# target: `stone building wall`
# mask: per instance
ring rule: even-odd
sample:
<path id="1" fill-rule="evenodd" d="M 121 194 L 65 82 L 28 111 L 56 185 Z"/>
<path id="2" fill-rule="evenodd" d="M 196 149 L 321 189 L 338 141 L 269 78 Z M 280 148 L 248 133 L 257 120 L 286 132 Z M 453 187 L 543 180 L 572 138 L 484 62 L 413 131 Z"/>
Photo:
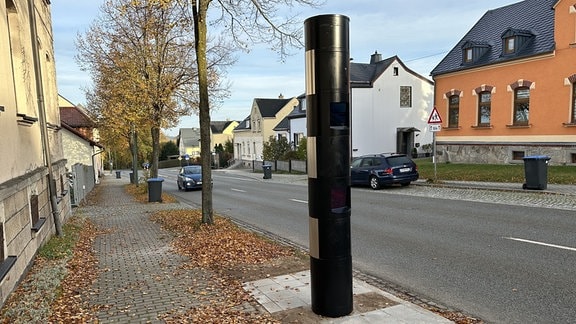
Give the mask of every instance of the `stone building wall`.
<path id="1" fill-rule="evenodd" d="M 441 163 L 464 163 L 497 164 L 523 163 L 522 156 L 545 155 L 550 157 L 550 165 L 576 165 L 576 145 L 517 145 L 459 144 L 455 145 L 445 144 L 438 144 L 436 148 L 437 161 Z"/>
<path id="2" fill-rule="evenodd" d="M 51 209 L 48 185 L 47 168 L 43 168 L 12 180 L 0 186 L 0 220 L 4 230 L 4 263 L 10 263 L 11 267 L 0 273 L 3 277 L 0 281 L 0 305 L 2 305 L 16 286 L 39 249 L 55 232 L 55 228 L 53 216 Z M 65 159 L 54 164 L 53 170 L 57 192 L 58 216 L 62 225 L 72 213 L 66 176 Z M 35 194 L 38 198 L 37 211 L 40 222 L 34 223 L 32 219 L 33 209 L 31 199 Z"/>

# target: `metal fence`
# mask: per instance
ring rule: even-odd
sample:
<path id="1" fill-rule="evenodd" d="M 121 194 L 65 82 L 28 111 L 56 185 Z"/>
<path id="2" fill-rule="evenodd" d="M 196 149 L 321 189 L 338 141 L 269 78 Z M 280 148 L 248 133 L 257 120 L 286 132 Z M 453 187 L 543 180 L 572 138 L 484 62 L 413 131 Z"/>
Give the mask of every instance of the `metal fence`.
<path id="1" fill-rule="evenodd" d="M 292 160 L 284 161 L 279 160 L 275 161 L 251 161 L 253 170 L 262 170 L 262 166 L 266 164 L 267 165 L 271 165 L 273 171 L 282 171 L 291 173 L 294 172 L 303 173 L 307 173 L 307 162 L 300 160 Z"/>
<path id="2" fill-rule="evenodd" d="M 95 177 L 94 170 L 93 166 L 91 166 L 80 164 L 74 164 L 71 171 L 69 173 L 70 193 L 70 197 L 72 206 L 77 206 L 83 201 L 87 194 L 91 192 L 95 185 Z"/>

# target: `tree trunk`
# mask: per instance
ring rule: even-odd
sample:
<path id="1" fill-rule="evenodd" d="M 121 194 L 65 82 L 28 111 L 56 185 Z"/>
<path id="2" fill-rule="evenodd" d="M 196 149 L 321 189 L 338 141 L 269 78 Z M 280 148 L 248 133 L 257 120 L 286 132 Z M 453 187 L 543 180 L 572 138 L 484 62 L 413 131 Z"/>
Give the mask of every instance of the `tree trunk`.
<path id="1" fill-rule="evenodd" d="M 207 27 L 206 22 L 209 0 L 196 0 L 193 10 L 195 29 L 195 43 L 198 72 L 199 94 L 199 114 L 201 145 L 202 182 L 202 224 L 213 224 L 212 180 L 211 175 L 211 152 L 210 129 L 210 113 L 208 87 L 206 48 Z"/>
<path id="2" fill-rule="evenodd" d="M 137 132 L 133 124 L 132 126 L 132 132 L 131 137 L 132 145 L 132 169 L 133 173 L 132 177 L 133 183 L 137 186 L 139 185 L 138 180 L 138 161 L 137 154 L 138 156 L 137 136 Z"/>
<path id="3" fill-rule="evenodd" d="M 152 159 L 150 169 L 150 175 L 149 173 L 150 178 L 157 178 L 158 176 L 158 166 L 160 146 L 160 128 L 155 126 L 151 128 L 152 144 Z"/>

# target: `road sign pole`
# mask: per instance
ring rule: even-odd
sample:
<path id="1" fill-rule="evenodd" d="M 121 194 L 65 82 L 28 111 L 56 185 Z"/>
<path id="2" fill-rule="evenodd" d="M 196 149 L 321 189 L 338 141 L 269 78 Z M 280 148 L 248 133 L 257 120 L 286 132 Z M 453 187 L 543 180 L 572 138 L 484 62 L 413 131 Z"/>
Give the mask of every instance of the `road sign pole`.
<path id="1" fill-rule="evenodd" d="M 436 132 L 433 132 L 433 156 L 434 174 L 434 182 L 438 181 L 437 180 L 437 174 L 436 149 Z"/>

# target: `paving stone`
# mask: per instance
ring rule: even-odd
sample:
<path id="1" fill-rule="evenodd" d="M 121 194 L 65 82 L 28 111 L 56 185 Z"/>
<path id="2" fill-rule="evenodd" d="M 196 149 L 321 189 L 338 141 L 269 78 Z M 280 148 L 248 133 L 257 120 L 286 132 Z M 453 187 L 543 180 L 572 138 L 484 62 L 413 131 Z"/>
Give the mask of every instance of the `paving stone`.
<path id="1" fill-rule="evenodd" d="M 164 231 L 156 224 L 149 220 L 151 213 L 155 210 L 180 208 L 178 204 L 142 204 L 135 201 L 124 192 L 125 181 L 104 178 L 106 189 L 101 191 L 101 198 L 105 205 L 83 207 L 85 215 L 89 217 L 102 229 L 109 229 L 110 231 L 97 237 L 94 243 L 94 249 L 102 272 L 92 288 L 94 292 L 89 300 L 92 305 L 109 305 L 110 307 L 99 312 L 97 316 L 100 323 L 159 323 L 159 315 L 175 310 L 188 309 L 202 304 L 190 291 L 204 289 L 208 283 L 193 278 L 208 277 L 209 273 L 201 269 L 186 270 L 181 267 L 186 258 L 173 252 L 170 246 L 171 234 Z"/>

